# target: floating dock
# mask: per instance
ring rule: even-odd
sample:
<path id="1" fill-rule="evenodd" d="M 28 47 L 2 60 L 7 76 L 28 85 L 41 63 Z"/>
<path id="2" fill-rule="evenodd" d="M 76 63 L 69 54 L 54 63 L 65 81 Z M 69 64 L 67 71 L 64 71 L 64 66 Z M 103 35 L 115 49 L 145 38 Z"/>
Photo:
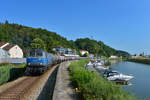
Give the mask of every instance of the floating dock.
<path id="1" fill-rule="evenodd" d="M 131 85 L 131 82 L 122 80 L 117 80 L 113 81 L 113 82 L 119 85 Z"/>

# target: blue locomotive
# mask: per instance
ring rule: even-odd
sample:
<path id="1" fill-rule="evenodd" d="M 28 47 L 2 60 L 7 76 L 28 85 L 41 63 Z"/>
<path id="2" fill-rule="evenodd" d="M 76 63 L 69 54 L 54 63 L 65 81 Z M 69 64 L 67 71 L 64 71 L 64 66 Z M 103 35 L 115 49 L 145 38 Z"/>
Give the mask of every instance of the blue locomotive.
<path id="1" fill-rule="evenodd" d="M 44 50 L 40 49 L 32 49 L 29 53 L 28 51 L 27 63 L 26 72 L 32 74 L 41 74 L 48 70 L 52 65 L 56 65 L 54 64 L 60 63 L 60 58 L 57 56 L 53 54 L 45 52 Z"/>

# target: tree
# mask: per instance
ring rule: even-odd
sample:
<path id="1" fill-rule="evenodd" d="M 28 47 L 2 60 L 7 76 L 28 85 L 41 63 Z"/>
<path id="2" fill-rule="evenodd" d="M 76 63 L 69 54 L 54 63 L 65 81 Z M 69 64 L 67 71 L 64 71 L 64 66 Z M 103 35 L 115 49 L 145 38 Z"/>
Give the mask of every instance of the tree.
<path id="1" fill-rule="evenodd" d="M 46 46 L 43 40 L 39 38 L 35 38 L 32 42 L 31 44 L 31 48 L 42 48 L 40 49 L 46 50 Z"/>
<path id="2" fill-rule="evenodd" d="M 9 24 L 8 20 L 6 20 L 5 23 L 7 26 Z"/>

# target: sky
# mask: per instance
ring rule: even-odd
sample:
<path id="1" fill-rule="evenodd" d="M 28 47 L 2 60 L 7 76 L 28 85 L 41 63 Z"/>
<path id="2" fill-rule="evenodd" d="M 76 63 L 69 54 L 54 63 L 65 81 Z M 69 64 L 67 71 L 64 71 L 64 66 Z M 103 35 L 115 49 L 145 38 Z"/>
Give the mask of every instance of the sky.
<path id="1" fill-rule="evenodd" d="M 0 7 L 0 22 L 5 22 L 6 19 L 11 23 L 15 23 L 24 25 L 36 28 L 43 28 L 57 33 L 65 37 L 69 40 L 74 40 L 78 38 L 84 38 L 86 37 L 102 41 L 106 44 L 118 50 L 124 50 L 132 54 L 145 52 L 145 54 L 150 54 L 150 11 L 150 0 L 1 0 Z"/>

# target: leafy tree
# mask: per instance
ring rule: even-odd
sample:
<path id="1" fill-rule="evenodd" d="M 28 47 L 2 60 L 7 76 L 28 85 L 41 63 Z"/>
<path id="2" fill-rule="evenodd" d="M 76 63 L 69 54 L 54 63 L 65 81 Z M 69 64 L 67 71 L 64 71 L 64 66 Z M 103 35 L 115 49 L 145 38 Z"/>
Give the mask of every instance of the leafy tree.
<path id="1" fill-rule="evenodd" d="M 8 20 L 6 20 L 5 23 L 7 26 L 9 24 Z"/>
<path id="2" fill-rule="evenodd" d="M 31 48 L 40 48 L 44 50 L 46 50 L 46 47 L 44 41 L 39 38 L 35 38 L 32 42 L 31 44 Z"/>

